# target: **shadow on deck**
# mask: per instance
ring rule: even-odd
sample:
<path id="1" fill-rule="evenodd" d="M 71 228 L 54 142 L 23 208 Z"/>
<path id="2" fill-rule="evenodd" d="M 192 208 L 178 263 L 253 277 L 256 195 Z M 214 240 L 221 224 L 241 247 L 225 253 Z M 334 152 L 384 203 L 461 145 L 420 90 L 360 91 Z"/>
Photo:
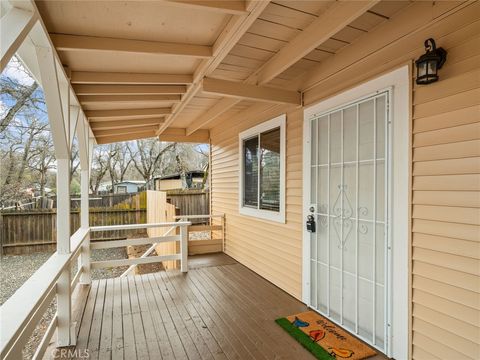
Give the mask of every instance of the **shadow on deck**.
<path id="1" fill-rule="evenodd" d="M 185 274 L 178 271 L 171 271 L 94 281 L 91 286 L 78 329 L 77 357 L 88 348 L 89 359 L 277 359 L 312 359 L 311 355 L 273 321 L 279 317 L 307 310 L 303 304 L 226 255 L 218 254 L 207 256 L 196 256 L 189 259 L 189 272 Z"/>

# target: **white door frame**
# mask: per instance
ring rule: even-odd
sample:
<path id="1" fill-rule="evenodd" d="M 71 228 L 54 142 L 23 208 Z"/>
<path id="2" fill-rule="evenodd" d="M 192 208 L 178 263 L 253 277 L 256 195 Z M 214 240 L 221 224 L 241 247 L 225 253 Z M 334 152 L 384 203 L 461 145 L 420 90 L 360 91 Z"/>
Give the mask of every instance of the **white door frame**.
<path id="1" fill-rule="evenodd" d="M 392 153 L 390 157 L 391 163 L 391 186 L 389 195 L 392 200 L 390 220 L 390 239 L 392 248 L 390 286 L 390 324 L 391 334 L 389 350 L 387 355 L 399 359 L 406 359 L 408 355 L 408 248 L 408 221 L 409 147 L 409 89 L 410 73 L 408 65 L 398 69 L 304 109 L 304 120 L 303 135 L 304 139 L 303 160 L 303 220 L 306 220 L 310 203 L 310 153 L 310 119 L 315 114 L 328 111 L 388 88 L 392 88 L 390 110 L 392 124 L 390 137 Z M 307 305 L 311 304 L 310 299 L 310 236 L 304 224 L 303 229 L 302 300 Z"/>

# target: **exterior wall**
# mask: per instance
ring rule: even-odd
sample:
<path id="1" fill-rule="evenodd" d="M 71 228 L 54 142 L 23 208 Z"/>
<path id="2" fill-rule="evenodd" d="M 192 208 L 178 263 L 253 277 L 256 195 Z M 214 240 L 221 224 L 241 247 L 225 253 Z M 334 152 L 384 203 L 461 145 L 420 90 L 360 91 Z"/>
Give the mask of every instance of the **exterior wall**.
<path id="1" fill-rule="evenodd" d="M 411 206 L 410 273 L 411 277 L 410 326 L 410 354 L 414 359 L 453 358 L 480 358 L 480 226 L 480 24 L 478 3 L 462 4 L 455 2 L 419 2 L 411 5 L 373 32 L 322 64 L 306 81 L 313 84 L 304 95 L 305 104 L 310 105 L 405 64 L 410 64 L 424 52 L 423 41 L 429 37 L 434 37 L 438 44 L 448 51 L 447 62 L 439 72 L 440 82 L 426 86 L 415 86 L 412 78 L 411 171 Z M 301 299 L 302 194 L 302 109 L 287 109 L 287 155 L 286 224 L 271 223 L 238 214 L 238 133 L 286 111 L 277 106 L 271 110 L 257 115 L 247 113 L 211 130 L 212 152 L 212 213 L 224 212 L 226 216 L 226 253 L 297 298 Z"/>
<path id="2" fill-rule="evenodd" d="M 214 138 L 212 142 L 212 189 L 211 193 L 213 209 L 212 213 L 226 213 L 226 225 L 225 229 L 226 241 L 225 252 L 297 298 L 301 296 L 302 226 L 302 137 L 303 113 L 300 109 L 287 114 L 286 189 L 286 223 L 282 224 L 258 219 L 252 217 L 240 215 L 238 211 L 238 160 L 238 133 L 276 115 L 273 111 L 269 117 L 245 119 L 237 125 L 221 131 Z"/>
<path id="3" fill-rule="evenodd" d="M 157 185 L 156 190 L 164 191 L 168 190 L 177 189 L 182 189 L 182 180 L 180 179 L 172 179 L 170 180 L 155 180 L 157 181 Z"/>

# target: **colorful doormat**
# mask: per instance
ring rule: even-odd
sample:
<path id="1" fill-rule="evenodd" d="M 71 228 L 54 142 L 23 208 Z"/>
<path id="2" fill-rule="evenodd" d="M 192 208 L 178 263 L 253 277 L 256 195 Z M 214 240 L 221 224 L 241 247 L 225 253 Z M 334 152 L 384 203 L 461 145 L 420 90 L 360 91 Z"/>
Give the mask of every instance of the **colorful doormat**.
<path id="1" fill-rule="evenodd" d="M 283 328 L 304 347 L 312 353 L 317 359 L 324 360 L 338 359 L 361 360 L 376 355 L 375 351 L 350 334 L 322 316 L 313 311 L 306 312 L 277 319 L 276 322 Z"/>

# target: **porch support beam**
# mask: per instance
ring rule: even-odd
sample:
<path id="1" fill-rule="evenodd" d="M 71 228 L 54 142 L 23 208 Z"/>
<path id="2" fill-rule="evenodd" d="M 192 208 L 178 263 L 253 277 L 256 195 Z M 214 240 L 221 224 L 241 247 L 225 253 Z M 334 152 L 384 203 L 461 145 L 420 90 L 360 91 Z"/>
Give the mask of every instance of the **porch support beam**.
<path id="1" fill-rule="evenodd" d="M 269 87 L 265 87 L 253 85 L 237 82 L 206 77 L 203 81 L 202 93 L 204 93 L 236 98 L 270 102 L 277 103 L 289 103 L 297 105 L 301 105 L 301 95 L 299 92 Z"/>
<path id="2" fill-rule="evenodd" d="M 124 128 L 128 128 L 142 126 L 146 126 L 159 125 L 165 120 L 162 118 L 150 118 L 148 119 L 144 119 L 122 120 L 106 121 L 98 122 L 90 122 L 90 125 L 93 131 L 100 130 L 104 130 Z"/>
<path id="3" fill-rule="evenodd" d="M 328 8 L 326 12 L 319 17 L 295 38 L 277 53 L 265 64 L 256 72 L 244 81 L 244 83 L 255 83 L 258 85 L 263 85 L 267 83 L 331 37 L 380 1 L 378 0 L 367 0 L 369 1 L 336 2 Z M 204 126 L 209 123 L 238 103 L 223 98 L 214 107 L 193 121 L 188 128 L 189 133 Z"/>
<path id="4" fill-rule="evenodd" d="M 201 58 L 208 58 L 212 56 L 212 46 L 175 43 L 170 43 L 151 41 L 110 38 L 77 35 L 55 34 L 49 34 L 55 47 L 59 51 L 100 51 L 121 52 L 141 54 L 174 55 Z"/>
<path id="5" fill-rule="evenodd" d="M 101 85 L 86 85 L 80 84 L 78 85 L 73 85 L 73 89 L 77 95 L 158 95 L 162 94 L 169 95 L 183 94 L 186 90 L 186 85 Z"/>
<path id="6" fill-rule="evenodd" d="M 106 137 L 102 137 L 96 138 L 97 145 L 98 144 L 105 144 L 117 142 L 121 142 L 135 140 L 155 137 L 155 130 L 148 130 L 142 132 L 125 134 L 119 135 L 114 135 Z"/>
<path id="7" fill-rule="evenodd" d="M 0 67 L 0 72 L 4 70 L 5 67 L 23 42 L 26 37 L 38 19 L 36 13 L 13 7 L 0 20 L 0 52 L 1 56 Z"/>
<path id="8" fill-rule="evenodd" d="M 129 103 L 138 101 L 139 102 L 169 102 L 167 103 L 175 102 L 179 102 L 181 99 L 181 95 L 79 95 L 78 99 L 81 104 L 111 103 Z"/>
<path id="9" fill-rule="evenodd" d="M 187 136 L 187 129 L 181 128 L 167 128 L 159 137 L 159 141 L 176 142 L 181 142 L 204 143 L 208 143 L 210 138 L 209 130 L 199 130 Z"/>
<path id="10" fill-rule="evenodd" d="M 139 126 L 128 128 L 121 128 L 105 130 L 97 130 L 93 133 L 97 139 L 99 138 L 112 136 L 119 135 L 129 134 L 140 133 L 147 131 L 155 132 L 158 126 L 154 125 L 149 125 L 147 126 Z"/>
<path id="11" fill-rule="evenodd" d="M 224 1 L 206 0 L 208 1 L 200 0 L 164 0 L 167 2 L 173 6 L 173 5 L 181 7 L 194 8 L 194 9 L 210 11 L 224 13 L 234 15 L 243 15 L 247 13 L 245 1 L 236 1 L 234 0 Z"/>
<path id="12" fill-rule="evenodd" d="M 81 204 L 80 215 L 81 219 L 80 226 L 85 229 L 89 229 L 89 189 L 91 169 L 91 160 L 93 157 L 93 140 L 90 136 L 90 131 L 86 117 L 82 114 L 77 127 L 77 135 L 79 146 L 81 185 Z M 88 233 L 84 240 L 80 254 L 78 258 L 78 269 L 83 268 L 79 282 L 86 285 L 91 284 L 91 262 L 90 239 L 90 233 Z"/>
<path id="13" fill-rule="evenodd" d="M 330 6 L 325 12 L 314 21 L 296 37 L 274 55 L 262 68 L 258 75 L 257 84 L 264 84 L 270 81 L 327 40 L 379 2 L 379 0 L 368 0 L 366 1 L 339 1 Z"/>
<path id="14" fill-rule="evenodd" d="M 70 149 L 72 149 L 73 143 L 74 138 L 79 121 L 80 115 L 80 107 L 78 106 L 70 105 L 70 120 L 69 139 L 69 143 Z M 78 141 L 78 136 L 77 139 Z"/>
<path id="15" fill-rule="evenodd" d="M 207 125 L 218 117 L 226 112 L 231 108 L 237 104 L 243 99 L 239 98 L 233 98 L 225 97 L 220 100 L 199 117 L 197 118 L 187 127 L 186 132 L 187 135 L 191 135 L 202 127 Z"/>
<path id="16" fill-rule="evenodd" d="M 57 163 L 57 254 L 71 254 L 70 233 L 70 189 L 70 121 L 70 103 L 69 88 L 65 91 L 65 81 L 58 76 L 58 66 L 54 52 L 50 47 L 37 46 L 36 51 L 41 80 L 44 92 Z M 57 314 L 58 318 L 57 333 L 57 346 L 61 347 L 75 344 L 74 328 L 72 327 L 71 298 L 71 279 L 70 268 L 65 268 L 57 281 Z"/>
<path id="17" fill-rule="evenodd" d="M 171 107 L 166 107 L 164 108 L 140 109 L 107 110 L 91 110 L 85 112 L 87 117 L 91 121 L 93 120 L 98 121 L 116 120 L 123 119 L 132 119 L 153 118 L 157 118 L 171 113 Z"/>
<path id="18" fill-rule="evenodd" d="M 64 120 L 64 114 L 58 78 L 54 55 L 51 49 L 43 47 L 37 47 L 36 50 L 42 85 L 47 106 L 47 110 L 51 129 L 53 144 L 54 142 L 55 154 L 57 159 L 69 159 L 69 154 L 66 124 Z"/>
<path id="19" fill-rule="evenodd" d="M 193 81 L 193 75 L 189 74 L 167 74 L 145 73 L 131 73 L 109 72 L 98 72 L 76 71 L 71 71 L 71 84 L 125 84 L 138 85 L 161 84 L 191 84 Z"/>
<path id="20" fill-rule="evenodd" d="M 201 88 L 201 80 L 212 73 L 228 54 L 250 27 L 268 5 L 271 0 L 264 0 L 262 1 L 252 1 L 247 4 L 247 10 L 250 12 L 246 15 L 232 17 L 215 42 L 213 46 L 213 57 L 209 59 L 204 59 L 197 68 L 194 74 L 193 81 L 193 85 L 189 87 L 181 102 L 175 106 L 171 115 L 167 117 L 166 122 L 157 130 L 157 135 L 159 135 L 172 124 L 182 111 L 195 96 Z"/>

